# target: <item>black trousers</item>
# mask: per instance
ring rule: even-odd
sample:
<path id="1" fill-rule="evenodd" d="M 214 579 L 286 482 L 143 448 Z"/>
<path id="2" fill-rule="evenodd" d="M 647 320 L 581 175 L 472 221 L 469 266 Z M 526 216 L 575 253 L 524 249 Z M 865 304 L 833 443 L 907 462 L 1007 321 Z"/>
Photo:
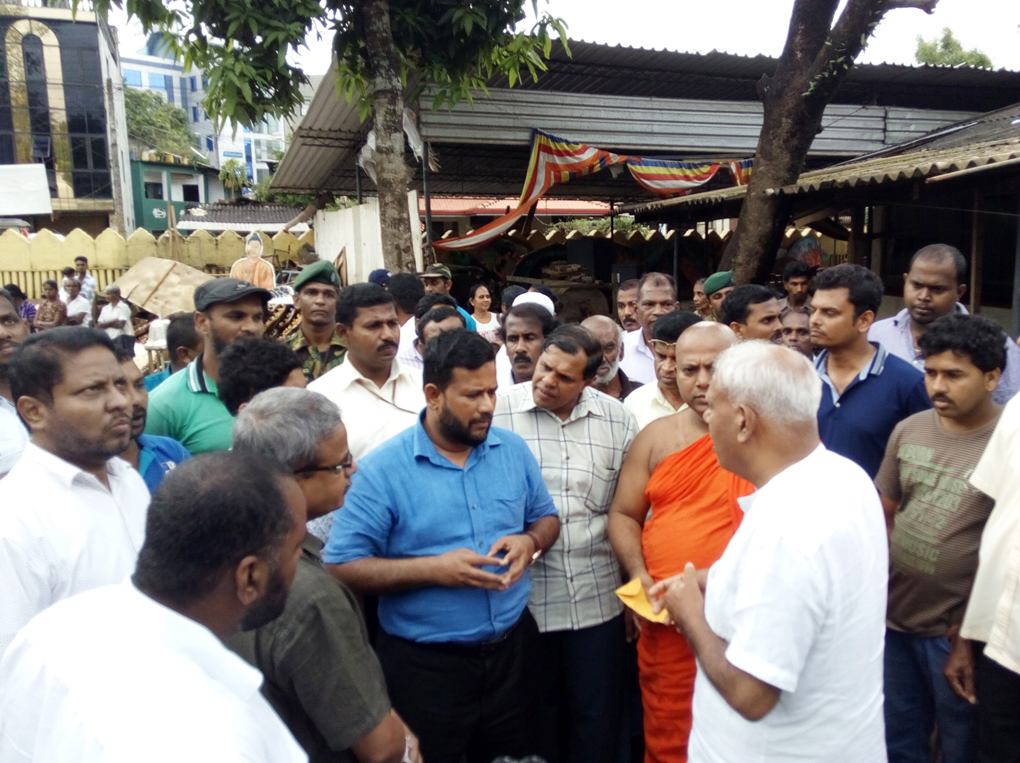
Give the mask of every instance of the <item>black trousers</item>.
<path id="1" fill-rule="evenodd" d="M 976 693 L 978 701 L 977 763 L 1020 763 L 1020 675 L 985 656 L 983 650 L 977 660 L 975 675 Z"/>
<path id="2" fill-rule="evenodd" d="M 376 648 L 382 666 L 393 707 L 419 738 L 422 757 L 426 763 L 461 763 L 465 756 L 468 763 L 488 763 L 500 756 L 519 758 L 536 753 L 535 649 L 538 632 L 533 618 L 526 608 L 521 618 L 501 642 L 490 644 L 469 645 L 416 643 L 390 635 L 380 628 Z"/>
<path id="3" fill-rule="evenodd" d="M 624 688 L 625 636 L 624 619 L 622 614 L 603 624 L 574 631 L 554 631 L 540 634 L 538 664 L 542 681 L 539 693 L 539 754 L 550 763 L 617 763 L 620 755 L 619 742 L 624 711 Z"/>

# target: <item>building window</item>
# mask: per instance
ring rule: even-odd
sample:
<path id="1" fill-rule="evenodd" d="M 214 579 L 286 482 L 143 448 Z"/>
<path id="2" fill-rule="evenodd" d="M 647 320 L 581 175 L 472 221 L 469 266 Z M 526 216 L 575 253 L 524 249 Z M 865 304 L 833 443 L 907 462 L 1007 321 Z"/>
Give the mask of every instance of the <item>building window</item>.
<path id="1" fill-rule="evenodd" d="M 199 120 L 198 111 L 198 107 L 192 107 L 192 112 L 193 122 L 198 122 Z"/>
<path id="2" fill-rule="evenodd" d="M 125 85 L 136 87 L 142 87 L 142 79 L 141 72 L 136 70 L 124 69 L 122 73 L 123 77 L 123 81 Z"/>
<path id="3" fill-rule="evenodd" d="M 194 76 L 192 76 L 189 83 L 191 92 L 197 92 L 197 78 Z"/>
<path id="4" fill-rule="evenodd" d="M 145 199 L 163 200 L 163 186 L 162 182 L 144 182 Z"/>
<path id="5" fill-rule="evenodd" d="M 173 77 L 168 76 L 165 80 L 166 84 L 166 89 L 167 101 L 172 104 L 175 103 L 174 92 L 174 82 Z"/>
<path id="6" fill-rule="evenodd" d="M 182 184 L 183 201 L 188 202 L 200 203 L 200 199 L 199 186 L 196 184 Z"/>
<path id="7" fill-rule="evenodd" d="M 204 108 L 202 112 L 203 116 L 203 120 L 206 120 L 206 122 L 209 118 L 207 113 L 205 109 Z"/>
<path id="8" fill-rule="evenodd" d="M 150 72 L 148 75 L 148 86 L 153 89 L 166 90 L 166 78 L 164 74 L 154 73 Z"/>
<path id="9" fill-rule="evenodd" d="M 209 151 L 214 151 L 214 140 L 213 136 L 206 136 L 205 140 L 206 150 Z"/>

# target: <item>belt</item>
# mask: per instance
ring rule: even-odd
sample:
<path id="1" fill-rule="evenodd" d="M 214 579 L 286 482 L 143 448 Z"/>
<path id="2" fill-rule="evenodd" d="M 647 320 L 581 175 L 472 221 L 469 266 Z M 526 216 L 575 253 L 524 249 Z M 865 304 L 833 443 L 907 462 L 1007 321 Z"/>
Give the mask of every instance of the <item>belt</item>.
<path id="1" fill-rule="evenodd" d="M 384 632 L 387 637 L 399 640 L 430 651 L 473 657 L 487 657 L 500 651 L 512 638 L 530 615 L 526 608 L 523 615 L 509 628 L 502 633 L 490 639 L 480 642 L 471 643 L 451 642 L 414 642 Z"/>

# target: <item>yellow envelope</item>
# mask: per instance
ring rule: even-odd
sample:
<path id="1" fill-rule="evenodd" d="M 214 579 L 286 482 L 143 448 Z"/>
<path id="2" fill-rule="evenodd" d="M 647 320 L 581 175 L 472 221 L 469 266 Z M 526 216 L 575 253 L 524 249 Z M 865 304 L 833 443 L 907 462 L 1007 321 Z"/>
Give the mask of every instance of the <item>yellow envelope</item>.
<path id="1" fill-rule="evenodd" d="M 655 614 L 651 604 L 644 591 L 639 578 L 635 578 L 615 591 L 617 595 L 625 605 L 642 617 L 653 622 L 664 623 L 668 612 L 664 608 L 660 613 Z"/>

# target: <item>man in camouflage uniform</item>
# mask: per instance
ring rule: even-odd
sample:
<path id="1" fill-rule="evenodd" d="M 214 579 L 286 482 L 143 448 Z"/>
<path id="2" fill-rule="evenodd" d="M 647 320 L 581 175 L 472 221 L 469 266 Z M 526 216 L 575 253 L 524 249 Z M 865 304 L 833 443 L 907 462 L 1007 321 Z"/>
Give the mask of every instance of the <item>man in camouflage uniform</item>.
<path id="1" fill-rule="evenodd" d="M 301 361 L 306 380 L 311 382 L 342 363 L 347 350 L 336 332 L 336 302 L 340 286 L 340 279 L 334 266 L 329 261 L 319 261 L 304 268 L 292 284 L 295 290 L 294 303 L 301 318 L 298 329 L 285 338 L 285 342 Z"/>

